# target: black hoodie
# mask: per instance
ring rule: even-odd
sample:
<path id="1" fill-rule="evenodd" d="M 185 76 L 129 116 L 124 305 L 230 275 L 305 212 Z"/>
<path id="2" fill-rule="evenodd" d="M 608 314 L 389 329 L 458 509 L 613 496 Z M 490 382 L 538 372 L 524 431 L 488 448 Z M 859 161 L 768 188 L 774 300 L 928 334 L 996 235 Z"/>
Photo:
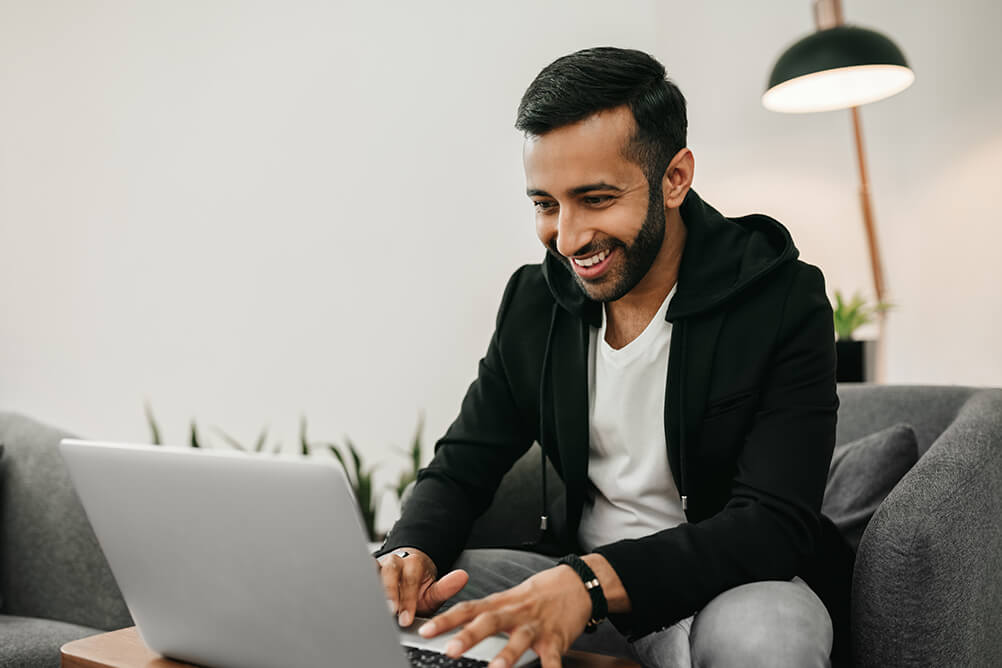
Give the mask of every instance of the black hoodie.
<path id="1" fill-rule="evenodd" d="M 837 406 L 833 321 L 820 270 L 797 259 L 798 253 L 786 228 L 766 215 L 725 218 L 690 190 L 680 210 L 687 233 L 676 289 L 665 318 L 673 323 L 664 415 L 669 466 L 683 500 L 687 523 L 642 538 L 618 541 L 598 548 L 619 575 L 630 599 L 632 612 L 611 619 L 624 634 L 636 638 L 692 615 L 725 590 L 748 582 L 803 577 L 826 603 L 835 625 L 837 647 L 846 641 L 852 553 L 820 508 L 834 443 Z M 602 305 L 587 298 L 566 265 L 548 254 L 542 264 L 522 266 L 511 278 L 503 296 L 493 337 L 456 420 L 436 446 L 435 458 L 420 474 L 411 498 L 380 554 L 406 545 L 424 550 L 444 574 L 463 548 L 473 521 L 489 506 L 501 478 L 535 440 L 562 477 L 566 490 L 566 516 L 557 518 L 545 543 L 573 550 L 586 493 L 589 440 L 587 358 L 590 327 L 600 326 Z"/>

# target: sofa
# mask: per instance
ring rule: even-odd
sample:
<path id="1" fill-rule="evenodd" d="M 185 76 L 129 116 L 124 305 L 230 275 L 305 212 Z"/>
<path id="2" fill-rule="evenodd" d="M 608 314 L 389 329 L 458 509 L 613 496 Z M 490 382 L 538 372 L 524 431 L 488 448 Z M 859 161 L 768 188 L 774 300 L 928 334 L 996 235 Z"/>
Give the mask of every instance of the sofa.
<path id="1" fill-rule="evenodd" d="M 861 537 L 852 585 L 852 666 L 983 666 L 1002 664 L 1002 390 L 964 387 L 887 386 L 845 384 L 839 386 L 840 406 L 837 440 L 841 445 L 903 421 L 913 427 L 920 457 L 880 505 Z M 59 647 L 70 640 L 131 625 L 132 619 L 71 485 L 57 447 L 60 439 L 71 435 L 18 414 L 0 413 L 0 596 L 0 667 L 59 666 Z M 518 544 L 530 533 L 539 512 L 540 456 L 535 445 L 505 478 L 492 506 L 476 524 L 469 545 Z M 548 477 L 551 516 L 561 514 L 560 480 L 553 471 Z"/>

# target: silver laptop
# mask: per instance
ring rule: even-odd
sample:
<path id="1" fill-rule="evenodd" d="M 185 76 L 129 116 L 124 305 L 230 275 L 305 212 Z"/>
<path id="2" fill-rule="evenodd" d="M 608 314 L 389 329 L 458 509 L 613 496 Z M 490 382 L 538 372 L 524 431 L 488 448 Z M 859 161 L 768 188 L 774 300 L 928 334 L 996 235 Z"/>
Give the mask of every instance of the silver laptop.
<path id="1" fill-rule="evenodd" d="M 59 445 L 81 501 L 146 646 L 166 656 L 217 668 L 317 667 L 322 666 L 401 668 L 411 665 L 401 644 L 441 652 L 452 633 L 427 641 L 416 634 L 420 621 L 402 631 L 390 615 L 353 495 L 343 472 L 334 460 L 154 446 L 98 443 L 66 439 Z M 467 658 L 488 662 L 508 641 L 500 634 L 471 649 Z M 528 651 L 517 666 L 535 662 L 536 655 Z"/>

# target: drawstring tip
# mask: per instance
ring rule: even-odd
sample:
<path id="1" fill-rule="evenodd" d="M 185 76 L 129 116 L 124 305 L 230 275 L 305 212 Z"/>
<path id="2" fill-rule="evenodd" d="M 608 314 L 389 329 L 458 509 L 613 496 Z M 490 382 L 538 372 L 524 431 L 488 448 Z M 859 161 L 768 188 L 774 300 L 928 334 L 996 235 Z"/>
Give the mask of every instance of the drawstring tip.
<path id="1" fill-rule="evenodd" d="M 682 509 L 683 511 L 687 511 L 688 507 L 688 498 L 686 495 L 682 495 L 684 496 L 681 496 Z"/>
<path id="2" fill-rule="evenodd" d="M 548 526 L 548 516 L 544 515 L 542 515 L 540 519 L 540 530 L 545 531 L 547 530 Z"/>

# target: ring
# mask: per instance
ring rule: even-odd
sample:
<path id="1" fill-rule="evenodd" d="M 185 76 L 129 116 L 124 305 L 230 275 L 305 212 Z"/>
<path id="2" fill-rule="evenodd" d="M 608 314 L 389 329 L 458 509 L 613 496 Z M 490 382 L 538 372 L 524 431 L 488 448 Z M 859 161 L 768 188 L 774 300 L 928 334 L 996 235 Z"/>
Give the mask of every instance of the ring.
<path id="1" fill-rule="evenodd" d="M 409 552 L 405 550 L 400 550 L 393 553 L 396 556 L 401 558 L 405 558 L 409 556 Z"/>

